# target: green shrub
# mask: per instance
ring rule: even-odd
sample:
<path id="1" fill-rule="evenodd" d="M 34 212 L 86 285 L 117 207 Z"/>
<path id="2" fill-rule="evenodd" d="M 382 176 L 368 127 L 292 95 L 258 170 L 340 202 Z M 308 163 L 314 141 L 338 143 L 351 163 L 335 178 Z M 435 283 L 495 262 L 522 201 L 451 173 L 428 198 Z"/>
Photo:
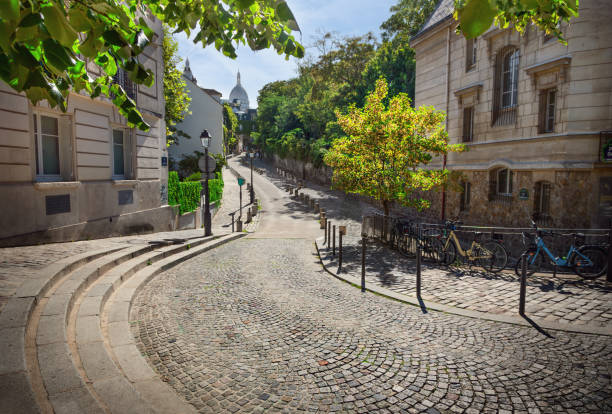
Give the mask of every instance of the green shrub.
<path id="1" fill-rule="evenodd" d="M 201 176 L 201 172 L 198 171 L 185 178 L 184 181 L 199 181 L 202 179 Z"/>
<path id="2" fill-rule="evenodd" d="M 170 171 L 168 175 L 168 205 L 175 205 L 179 204 L 179 179 L 177 171 Z"/>
<path id="3" fill-rule="evenodd" d="M 185 181 L 179 183 L 179 196 L 180 212 L 181 214 L 193 211 L 199 207 L 200 196 L 202 188 L 201 182 Z"/>
<path id="4" fill-rule="evenodd" d="M 223 189 L 224 185 L 223 180 L 219 179 L 211 179 L 213 180 L 209 180 L 209 192 L 210 202 L 213 203 L 222 199 Z"/>

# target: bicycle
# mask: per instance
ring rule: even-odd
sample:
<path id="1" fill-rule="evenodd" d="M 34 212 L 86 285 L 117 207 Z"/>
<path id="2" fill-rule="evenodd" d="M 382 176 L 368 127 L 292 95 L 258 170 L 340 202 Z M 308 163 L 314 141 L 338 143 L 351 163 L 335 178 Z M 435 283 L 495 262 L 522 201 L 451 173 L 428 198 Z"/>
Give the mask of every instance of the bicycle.
<path id="1" fill-rule="evenodd" d="M 474 239 L 469 249 L 464 250 L 455 232 L 457 226 L 463 223 L 456 221 L 447 221 L 445 224 L 445 230 L 450 230 L 443 243 L 443 247 L 440 253 L 441 260 L 441 264 L 446 265 L 454 264 L 457 258 L 457 254 L 465 259 L 470 263 L 474 262 L 487 271 L 495 273 L 502 271 L 506 267 L 508 260 L 508 255 L 506 250 L 502 244 L 495 240 L 489 240 L 481 244 L 478 240 L 482 234 L 481 232 L 474 232 Z"/>
<path id="2" fill-rule="evenodd" d="M 597 278 L 604 274 L 607 270 L 607 252 L 599 245 L 585 245 L 585 235 L 582 233 L 561 234 L 539 229 L 532 219 L 532 226 L 535 231 L 535 237 L 526 232 L 522 232 L 523 243 L 526 247 L 515 266 L 515 273 L 520 276 L 522 269 L 522 265 L 523 257 L 527 257 L 527 265 L 526 274 L 530 276 L 539 271 L 542 265 L 544 253 L 556 267 L 570 268 L 580 277 L 588 280 Z M 568 236 L 574 238 L 565 257 L 554 256 L 548 248 L 543 240 L 543 236 L 556 236 L 554 235 Z"/>
<path id="3" fill-rule="evenodd" d="M 405 255 L 412 254 L 416 254 L 417 247 L 420 247 L 423 259 L 437 262 L 441 261 L 439 255 L 442 248 L 441 241 L 431 235 L 423 234 L 419 235 L 414 222 L 406 219 L 396 219 L 391 232 L 391 247 L 396 248 L 401 253 Z"/>

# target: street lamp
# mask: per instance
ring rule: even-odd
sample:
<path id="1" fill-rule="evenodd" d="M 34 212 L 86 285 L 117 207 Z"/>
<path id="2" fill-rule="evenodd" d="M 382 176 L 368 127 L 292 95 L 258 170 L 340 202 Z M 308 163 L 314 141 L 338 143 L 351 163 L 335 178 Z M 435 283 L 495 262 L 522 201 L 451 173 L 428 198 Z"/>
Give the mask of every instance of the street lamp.
<path id="1" fill-rule="evenodd" d="M 250 202 L 251 204 L 254 202 L 254 198 L 253 179 L 253 163 L 254 153 L 252 149 L 250 149 L 252 150 L 248 153 L 250 158 L 251 177 L 250 194 Z"/>
<path id="2" fill-rule="evenodd" d="M 212 235 L 211 226 L 210 199 L 209 194 L 209 187 L 208 183 L 209 175 L 209 164 L 208 160 L 209 156 L 208 154 L 211 137 L 208 131 L 204 129 L 200 136 L 201 143 L 205 150 L 205 170 L 206 177 L 204 181 L 205 205 L 204 218 L 205 236 L 209 236 Z"/>

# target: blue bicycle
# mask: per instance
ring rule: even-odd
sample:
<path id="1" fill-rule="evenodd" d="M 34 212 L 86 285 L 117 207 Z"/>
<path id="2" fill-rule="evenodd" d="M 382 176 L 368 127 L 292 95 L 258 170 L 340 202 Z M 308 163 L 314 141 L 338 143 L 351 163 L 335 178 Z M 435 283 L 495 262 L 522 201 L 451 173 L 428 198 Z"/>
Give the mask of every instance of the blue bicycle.
<path id="1" fill-rule="evenodd" d="M 565 257 L 555 257 L 547 247 L 542 236 L 552 236 L 560 234 L 538 229 L 536 223 L 532 221 L 532 225 L 535 231 L 535 237 L 525 232 L 522 233 L 524 244 L 527 248 L 516 263 L 515 270 L 517 275 L 521 275 L 523 257 L 527 257 L 527 275 L 531 275 L 540 270 L 545 254 L 553 264 L 559 267 L 571 268 L 576 274 L 584 279 L 594 279 L 604 274 L 607 270 L 607 253 L 603 247 L 595 245 L 585 245 L 585 235 L 581 233 L 574 233 L 566 235 L 574 238 Z"/>

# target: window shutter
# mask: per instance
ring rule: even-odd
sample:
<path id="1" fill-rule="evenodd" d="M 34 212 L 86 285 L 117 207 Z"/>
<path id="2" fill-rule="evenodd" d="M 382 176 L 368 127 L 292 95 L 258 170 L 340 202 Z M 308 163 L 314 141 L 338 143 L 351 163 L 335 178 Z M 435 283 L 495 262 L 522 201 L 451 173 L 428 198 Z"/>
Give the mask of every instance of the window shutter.
<path id="1" fill-rule="evenodd" d="M 509 177 L 508 176 L 509 184 L 509 193 L 512 194 L 513 192 L 513 181 L 514 171 L 510 170 L 508 171 Z"/>
<path id="2" fill-rule="evenodd" d="M 501 76 L 503 57 L 503 55 L 500 51 L 495 58 L 494 75 L 493 101 L 492 116 L 492 125 L 494 125 L 498 118 L 500 113 L 501 89 Z"/>
<path id="3" fill-rule="evenodd" d="M 539 119 L 538 132 L 540 133 L 544 133 L 546 129 L 546 114 L 547 94 L 545 90 L 540 92 L 539 97 Z"/>
<path id="4" fill-rule="evenodd" d="M 72 162 L 73 158 L 72 131 L 72 125 L 70 116 L 62 115 L 59 119 L 58 125 L 59 129 L 60 175 L 64 181 L 71 181 L 75 180 Z"/>
<path id="5" fill-rule="evenodd" d="M 134 153 L 133 148 L 133 142 L 134 130 L 130 129 L 124 131 L 124 161 L 125 175 L 124 173 L 126 179 L 134 179 L 135 177 L 133 169 L 133 157 Z"/>

